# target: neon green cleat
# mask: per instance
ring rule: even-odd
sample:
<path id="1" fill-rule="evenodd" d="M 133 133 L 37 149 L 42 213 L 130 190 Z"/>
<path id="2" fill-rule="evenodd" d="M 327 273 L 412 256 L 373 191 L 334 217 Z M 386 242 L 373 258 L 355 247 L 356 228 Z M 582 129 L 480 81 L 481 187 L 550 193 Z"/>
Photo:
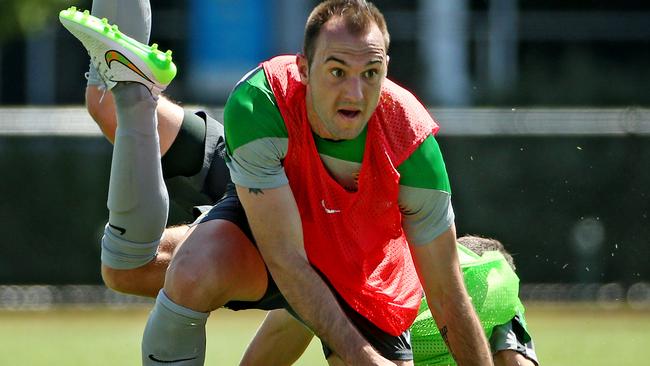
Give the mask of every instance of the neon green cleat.
<path id="1" fill-rule="evenodd" d="M 80 13 L 75 6 L 59 12 L 59 18 L 64 27 L 80 40 L 90 55 L 91 62 L 97 69 L 108 89 L 112 88 L 116 82 L 136 82 L 145 85 L 152 93 L 156 97 L 166 88 L 176 75 L 177 70 L 175 65 L 172 61 L 172 51 L 163 52 L 159 50 L 157 44 L 148 46 L 137 41 L 120 32 L 117 25 L 110 25 L 107 19 L 99 19 L 89 14 L 88 10 Z"/>

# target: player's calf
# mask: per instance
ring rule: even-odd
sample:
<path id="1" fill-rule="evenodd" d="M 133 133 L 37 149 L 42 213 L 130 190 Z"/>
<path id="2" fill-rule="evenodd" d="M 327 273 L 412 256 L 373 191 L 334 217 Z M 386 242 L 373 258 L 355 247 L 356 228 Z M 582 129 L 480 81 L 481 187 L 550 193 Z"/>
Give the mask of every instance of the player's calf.
<path id="1" fill-rule="evenodd" d="M 182 225 L 166 229 L 154 259 L 142 266 L 131 269 L 116 269 L 103 264 L 101 270 L 103 279 L 106 286 L 118 292 L 141 296 L 152 297 L 156 297 L 158 293 L 164 284 L 165 274 L 174 253 L 180 245 L 188 229 L 187 225 Z"/>
<path id="2" fill-rule="evenodd" d="M 85 97 L 86 103 L 86 108 L 89 114 L 98 126 L 105 137 L 112 143 L 114 142 L 117 125 L 115 106 L 112 93 L 106 91 L 97 86 L 89 85 L 86 89 Z"/>

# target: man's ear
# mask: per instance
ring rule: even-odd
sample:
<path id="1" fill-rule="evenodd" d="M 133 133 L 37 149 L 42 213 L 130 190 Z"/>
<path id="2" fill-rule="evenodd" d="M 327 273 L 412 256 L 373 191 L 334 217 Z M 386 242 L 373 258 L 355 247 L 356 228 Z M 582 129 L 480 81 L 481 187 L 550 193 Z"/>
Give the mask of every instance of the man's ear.
<path id="1" fill-rule="evenodd" d="M 301 82 L 304 86 L 308 84 L 309 74 L 309 64 L 307 59 L 304 54 L 298 54 L 297 57 L 297 61 L 298 69 L 300 76 Z"/>
<path id="2" fill-rule="evenodd" d="M 386 76 L 388 73 L 388 68 L 390 60 L 390 56 L 388 55 L 386 55 Z"/>

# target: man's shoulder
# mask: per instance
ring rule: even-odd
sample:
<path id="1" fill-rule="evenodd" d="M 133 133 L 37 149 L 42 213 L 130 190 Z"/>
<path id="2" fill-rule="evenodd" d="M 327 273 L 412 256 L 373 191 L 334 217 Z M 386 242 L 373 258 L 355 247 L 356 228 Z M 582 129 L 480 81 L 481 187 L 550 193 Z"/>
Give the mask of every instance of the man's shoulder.
<path id="1" fill-rule="evenodd" d="M 420 106 L 422 106 L 422 104 L 414 93 L 405 87 L 400 85 L 399 83 L 387 77 L 382 88 L 382 96 L 391 98 L 391 99 L 398 103 L 415 103 Z"/>
<path id="2" fill-rule="evenodd" d="M 237 85 L 229 97 L 224 109 L 224 126 L 228 148 L 232 152 L 237 148 L 252 141 L 265 138 L 287 138 L 287 132 L 281 115 L 277 106 L 277 102 L 267 80 L 263 69 L 258 67 L 243 78 Z"/>
<path id="3" fill-rule="evenodd" d="M 385 115 L 394 118 L 399 118 L 407 121 L 428 124 L 438 127 L 424 105 L 415 94 L 391 80 L 387 78 L 382 87 L 379 106 L 383 111 Z"/>
<path id="4" fill-rule="evenodd" d="M 269 94 L 273 95 L 272 91 L 267 81 L 263 67 L 260 65 L 246 73 L 237 83 L 233 89 L 227 101 L 226 106 L 233 100 L 245 99 L 253 97 L 257 95 L 264 95 Z"/>
<path id="5" fill-rule="evenodd" d="M 379 102 L 375 115 L 378 120 L 378 125 L 392 150 L 394 160 L 398 166 L 412 154 L 417 147 L 430 135 L 438 132 L 438 126 L 427 110 L 414 95 L 404 88 L 387 79 L 383 83 Z"/>
<path id="6" fill-rule="evenodd" d="M 441 150 L 439 145 L 432 132 L 424 140 L 398 167 L 401 177 L 400 184 L 415 188 L 433 189 L 451 193 L 449 180 Z"/>

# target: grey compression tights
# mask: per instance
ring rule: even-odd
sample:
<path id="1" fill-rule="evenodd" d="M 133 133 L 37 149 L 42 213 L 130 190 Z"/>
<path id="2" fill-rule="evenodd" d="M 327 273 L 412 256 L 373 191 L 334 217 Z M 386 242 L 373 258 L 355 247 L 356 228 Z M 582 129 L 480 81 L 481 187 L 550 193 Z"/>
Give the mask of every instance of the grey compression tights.
<path id="1" fill-rule="evenodd" d="M 156 101 L 146 87 L 137 83 L 122 83 L 117 84 L 112 90 L 116 107 L 118 125 L 115 137 L 108 198 L 109 218 L 102 241 L 102 263 L 114 269 L 130 269 L 139 267 L 151 261 L 155 255 L 166 224 L 169 206 L 168 194 L 163 179 L 160 157 L 159 139 L 157 131 Z"/>
<path id="2" fill-rule="evenodd" d="M 118 128 L 116 132 L 108 199 L 109 219 L 102 242 L 102 262 L 109 267 L 120 269 L 138 268 L 154 258 L 166 223 L 169 206 L 168 196 L 162 175 L 160 160 L 159 139 L 157 133 L 156 101 L 144 86 L 132 83 L 118 83 L 112 90 L 116 104 Z M 174 364 L 179 365 L 203 365 L 205 357 L 205 326 L 209 313 L 198 312 L 173 303 L 161 289 L 149 318 L 142 340 L 142 365 Z M 92 13 L 96 16 L 108 18 L 110 22 L 118 25 L 123 32 L 141 42 L 148 44 L 151 26 L 151 8 L 148 0 L 94 0 Z M 100 86 L 104 84 L 91 65 L 87 85 Z"/>
<path id="3" fill-rule="evenodd" d="M 154 257 L 166 223 L 168 207 L 168 196 L 162 177 L 157 129 L 156 108 L 156 101 L 146 89 L 138 84 L 121 83 L 112 89 L 115 99 L 118 125 L 115 140 L 108 199 L 109 219 L 102 241 L 102 262 L 109 267 L 117 269 L 132 269 L 146 264 Z M 100 18 L 107 18 L 110 22 L 118 25 L 121 31 L 141 42 L 148 42 L 151 28 L 151 9 L 149 0 L 94 0 L 92 6 L 92 14 Z M 94 67 L 90 66 L 88 77 L 88 86 L 99 86 L 104 85 Z"/>

